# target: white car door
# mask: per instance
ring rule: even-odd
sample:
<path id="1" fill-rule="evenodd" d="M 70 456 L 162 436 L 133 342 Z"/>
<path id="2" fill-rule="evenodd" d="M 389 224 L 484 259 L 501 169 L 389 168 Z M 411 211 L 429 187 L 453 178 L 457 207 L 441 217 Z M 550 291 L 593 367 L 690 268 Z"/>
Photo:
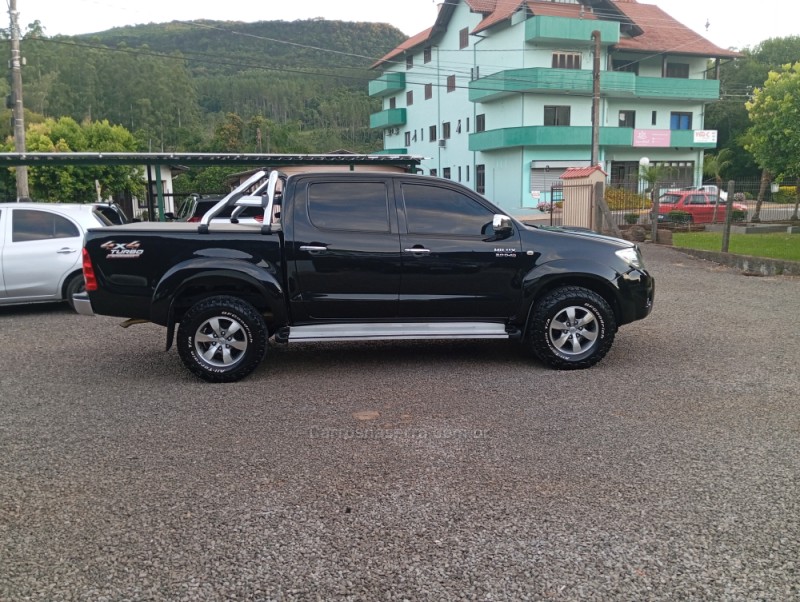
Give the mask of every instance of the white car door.
<path id="1" fill-rule="evenodd" d="M 61 286 L 66 275 L 79 265 L 83 241 L 83 232 L 76 223 L 57 212 L 45 209 L 9 208 L 6 215 L 2 251 L 2 272 L 5 291 L 2 300 L 7 303 L 28 300 L 32 301 L 52 299 L 57 300 L 61 298 Z"/>

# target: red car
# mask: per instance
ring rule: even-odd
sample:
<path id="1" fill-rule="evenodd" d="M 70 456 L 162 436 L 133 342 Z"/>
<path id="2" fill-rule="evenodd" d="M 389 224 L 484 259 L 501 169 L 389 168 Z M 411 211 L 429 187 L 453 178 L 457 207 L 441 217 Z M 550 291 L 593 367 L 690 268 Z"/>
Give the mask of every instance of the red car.
<path id="1" fill-rule="evenodd" d="M 696 223 L 721 223 L 725 221 L 726 209 L 726 201 L 720 201 L 716 195 L 707 194 L 704 190 L 677 190 L 666 192 L 659 197 L 659 214 L 658 218 L 659 222 L 672 221 L 688 221 Z M 748 209 L 746 204 L 739 202 L 733 202 L 734 213 L 733 219 L 740 221 L 746 219 Z M 673 212 L 682 212 L 682 214 L 673 214 Z"/>

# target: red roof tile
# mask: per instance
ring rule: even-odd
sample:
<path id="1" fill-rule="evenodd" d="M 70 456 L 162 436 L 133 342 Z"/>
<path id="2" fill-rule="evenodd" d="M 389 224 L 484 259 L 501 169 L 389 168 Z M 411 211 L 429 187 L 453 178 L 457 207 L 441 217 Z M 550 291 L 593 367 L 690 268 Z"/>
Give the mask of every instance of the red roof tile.
<path id="1" fill-rule="evenodd" d="M 580 18 L 590 20 L 596 20 L 597 16 L 590 8 L 579 4 L 571 4 L 557 3 L 546 1 L 529 0 L 527 3 L 528 7 L 533 14 L 539 16 L 548 16 L 572 18 Z"/>
<path id="2" fill-rule="evenodd" d="M 408 39 L 399 46 L 371 65 L 371 68 L 375 68 L 380 66 L 385 63 L 390 62 L 397 57 L 401 55 L 406 51 L 426 41 L 430 38 L 433 27 L 431 27 Z"/>
<path id="3" fill-rule="evenodd" d="M 609 175 L 598 165 L 578 168 L 568 168 L 560 177 L 561 180 L 568 179 L 584 178 L 589 176 L 595 172 L 598 171 L 605 176 Z"/>
<path id="4" fill-rule="evenodd" d="M 617 9 L 627 17 L 645 33 L 641 35 L 629 38 L 621 38 L 615 47 L 619 49 L 648 52 L 662 52 L 709 57 L 731 58 L 741 56 L 740 53 L 720 48 L 676 20 L 655 5 L 637 3 L 633 0 L 612 0 Z"/>

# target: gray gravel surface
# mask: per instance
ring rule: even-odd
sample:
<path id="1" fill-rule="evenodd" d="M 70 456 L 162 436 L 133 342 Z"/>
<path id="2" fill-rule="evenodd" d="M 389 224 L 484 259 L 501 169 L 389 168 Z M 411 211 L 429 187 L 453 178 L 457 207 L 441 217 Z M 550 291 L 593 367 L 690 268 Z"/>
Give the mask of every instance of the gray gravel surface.
<path id="1" fill-rule="evenodd" d="M 83 318 L 60 306 L 0 309 L 0 408 L 0 600 L 787 600 L 800 598 L 800 398 L 798 388 L 800 279 L 754 278 L 662 248 L 647 246 L 644 253 L 657 279 L 657 303 L 651 318 L 623 327 L 609 356 L 592 370 L 552 372 L 505 342 L 330 344 L 271 348 L 266 362 L 247 381 L 209 386 L 184 371 L 174 350 L 163 353 L 164 330 L 148 324 L 123 331 L 115 318 Z"/>

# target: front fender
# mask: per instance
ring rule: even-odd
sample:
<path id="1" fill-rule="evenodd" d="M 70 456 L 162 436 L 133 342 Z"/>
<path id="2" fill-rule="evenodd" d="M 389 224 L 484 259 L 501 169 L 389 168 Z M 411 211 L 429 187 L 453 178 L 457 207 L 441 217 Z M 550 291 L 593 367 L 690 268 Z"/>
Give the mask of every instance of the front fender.
<path id="1" fill-rule="evenodd" d="M 215 257 L 201 257 L 187 260 L 176 265 L 167 271 L 155 287 L 151 305 L 151 322 L 170 327 L 173 323 L 175 302 L 187 288 L 208 286 L 210 290 L 214 290 L 224 294 L 224 290 L 221 285 L 238 282 L 251 288 L 262 298 L 274 316 L 274 324 L 279 325 L 285 324 L 288 317 L 283 287 L 279 279 L 279 272 L 274 265 L 264 262 L 254 264 L 248 261 Z"/>
<path id="2" fill-rule="evenodd" d="M 621 274 L 605 264 L 580 258 L 565 258 L 547 262 L 537 265 L 526 274 L 522 283 L 522 306 L 517 315 L 525 317 L 526 322 L 535 301 L 545 292 L 560 285 L 572 285 L 583 286 L 597 292 L 607 300 L 615 311 L 617 311 L 619 290 L 618 280 Z"/>

